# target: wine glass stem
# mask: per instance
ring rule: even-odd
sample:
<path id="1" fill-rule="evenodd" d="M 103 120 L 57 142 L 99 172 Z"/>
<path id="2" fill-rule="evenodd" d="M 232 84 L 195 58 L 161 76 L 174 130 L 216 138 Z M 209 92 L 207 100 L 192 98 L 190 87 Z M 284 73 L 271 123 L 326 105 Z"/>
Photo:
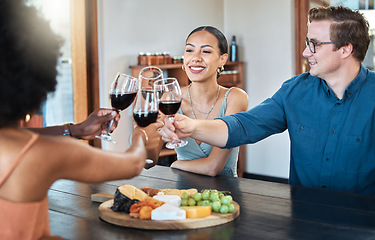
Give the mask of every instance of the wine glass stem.
<path id="1" fill-rule="evenodd" d="M 113 118 L 110 122 L 109 126 L 107 130 L 107 134 L 110 134 L 110 130 L 114 122 L 114 120 Z"/>
<path id="2" fill-rule="evenodd" d="M 174 114 L 172 115 L 167 115 L 168 119 L 172 122 L 170 123 L 174 123 Z M 173 142 L 178 142 L 179 140 L 180 139 L 172 141 Z"/>

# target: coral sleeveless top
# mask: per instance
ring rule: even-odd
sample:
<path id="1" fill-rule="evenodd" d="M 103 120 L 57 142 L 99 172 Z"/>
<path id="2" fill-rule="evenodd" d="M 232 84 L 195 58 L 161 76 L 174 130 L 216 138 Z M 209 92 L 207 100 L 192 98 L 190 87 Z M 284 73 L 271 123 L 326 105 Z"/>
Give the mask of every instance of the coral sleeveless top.
<path id="1" fill-rule="evenodd" d="M 15 202 L 0 198 L 0 239 L 15 240 L 33 240 L 45 236 L 50 236 L 48 210 L 48 200 L 47 196 L 42 201 L 36 202 Z M 31 139 L 24 147 L 17 157 L 3 176 L 0 176 L 0 188 L 6 180 L 7 180 L 14 170 L 22 160 L 25 154 L 37 140 L 39 135 L 33 133 Z"/>

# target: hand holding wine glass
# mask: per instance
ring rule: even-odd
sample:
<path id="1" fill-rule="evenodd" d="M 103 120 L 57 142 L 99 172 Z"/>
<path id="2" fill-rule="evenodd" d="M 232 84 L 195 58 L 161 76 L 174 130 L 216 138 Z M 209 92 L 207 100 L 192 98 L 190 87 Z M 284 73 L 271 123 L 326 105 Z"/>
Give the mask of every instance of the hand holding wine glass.
<path id="1" fill-rule="evenodd" d="M 159 108 L 161 112 L 162 112 L 173 122 L 174 115 L 175 115 L 180 107 L 182 99 L 181 89 L 178 82 L 176 78 L 163 78 L 165 79 L 157 80 L 154 84 L 155 90 L 159 96 Z M 187 141 L 179 139 L 168 143 L 166 145 L 167 148 L 172 149 L 182 147 L 186 145 Z"/>
<path id="2" fill-rule="evenodd" d="M 113 109 L 119 112 L 125 109 L 130 106 L 136 96 L 138 87 L 138 79 L 128 75 L 120 73 L 117 73 L 115 79 L 112 83 L 111 88 L 109 94 L 111 102 Z M 113 123 L 113 119 L 110 123 L 107 131 L 99 136 L 95 137 L 107 141 L 111 142 L 115 144 L 117 143 L 112 139 L 110 132 L 111 127 Z"/>

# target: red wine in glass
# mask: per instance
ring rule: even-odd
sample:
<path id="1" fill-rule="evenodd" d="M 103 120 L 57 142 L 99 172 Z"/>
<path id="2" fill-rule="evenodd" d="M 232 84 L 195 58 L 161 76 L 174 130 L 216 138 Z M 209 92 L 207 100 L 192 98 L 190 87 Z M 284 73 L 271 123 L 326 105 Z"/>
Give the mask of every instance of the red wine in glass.
<path id="1" fill-rule="evenodd" d="M 159 96 L 159 107 L 160 111 L 164 113 L 173 123 L 174 119 L 174 116 L 177 112 L 180 107 L 182 99 L 181 89 L 178 82 L 176 78 L 163 78 L 165 79 L 158 80 L 154 82 L 154 87 L 156 92 Z M 179 139 L 166 144 L 166 148 L 173 149 L 185 146 L 188 141 Z"/>
<path id="2" fill-rule="evenodd" d="M 126 74 L 118 73 L 117 74 L 114 81 L 112 82 L 110 92 L 109 90 L 109 95 L 112 107 L 118 112 L 124 110 L 131 105 L 135 98 L 138 88 L 138 79 Z M 111 142 L 117 144 L 112 138 L 110 132 L 111 127 L 114 121 L 112 119 L 107 130 L 99 136 L 95 137 L 103 140 Z"/>
<path id="3" fill-rule="evenodd" d="M 181 101 L 169 100 L 161 100 L 159 103 L 159 110 L 165 114 L 166 115 L 173 115 L 177 112 L 180 107 L 181 103 Z"/>
<path id="4" fill-rule="evenodd" d="M 133 112 L 133 117 L 138 126 L 142 127 L 146 127 L 150 124 L 156 122 L 156 121 L 158 117 L 158 112 L 135 112 L 134 114 Z"/>
<path id="5" fill-rule="evenodd" d="M 155 91 L 144 91 L 140 90 L 138 93 L 133 110 L 133 117 L 138 126 L 143 127 L 145 127 L 152 123 L 156 122 L 156 121 L 158 117 L 159 110 L 158 99 L 157 95 Z"/>
<path id="6" fill-rule="evenodd" d="M 111 104 L 113 108 L 120 111 L 124 110 L 131 105 L 131 104 L 134 100 L 136 96 L 137 92 L 129 92 L 131 93 L 115 94 L 110 94 Z"/>

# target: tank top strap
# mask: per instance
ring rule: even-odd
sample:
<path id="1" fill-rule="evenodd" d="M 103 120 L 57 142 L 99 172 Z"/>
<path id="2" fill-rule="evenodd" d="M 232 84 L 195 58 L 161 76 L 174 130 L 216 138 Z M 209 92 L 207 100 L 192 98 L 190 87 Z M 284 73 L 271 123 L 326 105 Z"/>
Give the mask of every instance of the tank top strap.
<path id="1" fill-rule="evenodd" d="M 229 93 L 234 87 L 230 87 L 232 88 L 228 89 L 226 93 L 225 92 L 225 97 L 224 97 L 226 100 Z"/>
<path id="2" fill-rule="evenodd" d="M 235 87 L 232 87 L 226 91 L 223 102 L 222 103 L 221 107 L 219 111 L 219 115 L 218 113 L 217 118 L 225 116 L 226 111 L 227 107 L 227 99 L 229 92 Z"/>
<path id="3" fill-rule="evenodd" d="M 31 138 L 28 142 L 22 149 L 21 151 L 13 162 L 9 168 L 5 173 L 0 179 L 0 186 L 6 181 L 16 167 L 20 162 L 25 154 L 37 140 L 39 136 L 39 134 L 31 133 L 32 134 Z"/>

